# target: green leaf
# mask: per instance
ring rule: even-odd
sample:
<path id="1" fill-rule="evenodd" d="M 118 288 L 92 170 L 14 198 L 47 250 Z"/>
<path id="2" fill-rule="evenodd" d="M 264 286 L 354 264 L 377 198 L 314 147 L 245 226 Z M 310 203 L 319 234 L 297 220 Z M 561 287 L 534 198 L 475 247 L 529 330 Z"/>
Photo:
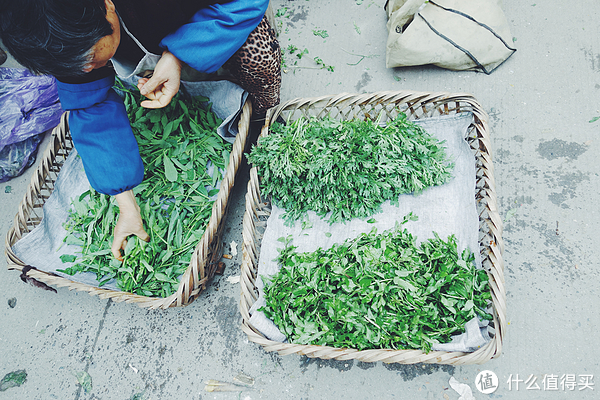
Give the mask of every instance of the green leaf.
<path id="1" fill-rule="evenodd" d="M 72 255 L 64 254 L 59 257 L 62 262 L 65 263 L 71 263 L 73 262 L 78 258 L 74 255 Z"/>
<path id="2" fill-rule="evenodd" d="M 178 177 L 178 173 L 175 167 L 173 162 L 171 160 L 167 155 L 164 155 L 164 162 L 163 160 L 165 171 L 165 176 L 169 182 L 174 182 L 176 181 Z"/>
<path id="3" fill-rule="evenodd" d="M 0 392 L 6 391 L 8 389 L 14 387 L 18 387 L 25 383 L 27 379 L 27 374 L 25 370 L 18 370 L 6 374 L 0 382 Z"/>
<path id="4" fill-rule="evenodd" d="M 129 255 L 136 245 L 136 240 L 137 240 L 135 236 L 130 236 L 127 241 L 127 242 L 126 246 L 124 250 L 125 256 Z"/>
<path id="5" fill-rule="evenodd" d="M 78 383 L 84 390 L 87 393 L 91 392 L 92 388 L 92 379 L 89 373 L 85 371 L 80 371 L 75 374 Z"/>
<path id="6" fill-rule="evenodd" d="M 164 254 L 162 257 L 160 261 L 164 263 L 165 262 L 166 262 L 172 257 L 173 253 L 172 249 L 169 248 Z"/>
<path id="7" fill-rule="evenodd" d="M 468 300 L 463 307 L 463 310 L 466 311 L 470 311 L 474 306 L 474 302 L 472 300 Z"/>
<path id="8" fill-rule="evenodd" d="M 307 229 L 311 229 L 313 227 L 312 223 L 308 220 L 303 220 L 301 224 L 301 229 L 303 230 Z"/>
<path id="9" fill-rule="evenodd" d="M 456 301 L 453 299 L 448 298 L 444 297 L 441 297 L 441 301 L 444 306 L 453 314 L 455 314 L 457 313 L 455 307 L 454 309 L 454 305 L 456 304 Z"/>
<path id="10" fill-rule="evenodd" d="M 395 284 L 401 287 L 406 290 L 413 292 L 419 291 L 418 290 L 415 286 L 408 282 L 398 277 L 394 277 L 393 280 L 394 284 Z"/>
<path id="11" fill-rule="evenodd" d="M 78 238 L 71 234 L 72 235 L 68 235 L 65 239 L 65 243 L 69 245 L 82 246 L 83 246 L 85 242 L 79 238 Z"/>
<path id="12" fill-rule="evenodd" d="M 163 273 L 155 273 L 154 276 L 158 281 L 163 282 L 168 282 L 169 280 L 168 276 Z"/>
<path id="13" fill-rule="evenodd" d="M 510 210 L 506 213 L 505 219 L 504 217 L 504 222 L 508 221 L 509 220 L 515 216 L 518 210 L 517 208 L 514 208 Z"/>

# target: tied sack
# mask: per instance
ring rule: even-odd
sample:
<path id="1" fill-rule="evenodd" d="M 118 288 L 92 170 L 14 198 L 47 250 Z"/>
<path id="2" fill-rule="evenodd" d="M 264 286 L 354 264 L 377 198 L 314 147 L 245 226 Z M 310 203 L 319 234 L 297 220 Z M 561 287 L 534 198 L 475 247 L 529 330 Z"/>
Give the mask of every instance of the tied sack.
<path id="1" fill-rule="evenodd" d="M 498 3 L 502 0 L 388 0 L 386 4 L 388 36 L 386 50 L 386 66 L 390 68 L 431 64 L 453 70 L 475 70 L 490 74 L 516 51 L 507 44 L 513 42 L 506 18 Z"/>

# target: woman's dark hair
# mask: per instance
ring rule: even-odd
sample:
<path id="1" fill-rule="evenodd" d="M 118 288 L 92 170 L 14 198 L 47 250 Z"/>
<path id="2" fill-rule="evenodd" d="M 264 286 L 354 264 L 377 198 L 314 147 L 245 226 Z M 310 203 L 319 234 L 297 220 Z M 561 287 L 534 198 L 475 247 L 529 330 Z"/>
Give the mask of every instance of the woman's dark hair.
<path id="1" fill-rule="evenodd" d="M 37 74 L 45 74 L 63 77 L 82 75 L 85 65 L 89 62 L 88 57 L 89 51 L 102 37 L 112 34 L 113 30 L 106 18 L 105 0 L 0 0 L 0 37 L 4 46 L 17 62 Z"/>

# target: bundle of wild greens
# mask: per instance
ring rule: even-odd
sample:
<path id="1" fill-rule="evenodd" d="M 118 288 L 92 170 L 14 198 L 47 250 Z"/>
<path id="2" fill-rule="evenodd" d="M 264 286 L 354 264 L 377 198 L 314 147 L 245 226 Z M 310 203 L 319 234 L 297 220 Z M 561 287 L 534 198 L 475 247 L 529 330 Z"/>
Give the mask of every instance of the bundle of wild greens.
<path id="1" fill-rule="evenodd" d="M 321 119 L 298 118 L 288 125 L 275 123 L 271 126 L 269 135 L 261 138 L 249 155 L 249 161 L 258 168 L 263 193 L 271 196 L 276 204 L 286 210 L 284 217 L 288 224 L 301 219 L 309 209 L 322 216 L 330 212 L 329 223 L 368 217 L 379 212 L 382 203 L 388 200 L 397 203 L 399 194 L 419 193 L 428 187 L 444 184 L 451 179 L 452 164 L 449 160 L 443 144 L 420 127 L 407 119 L 405 114 L 401 114 L 382 128 L 377 121 L 347 120 L 339 121 L 329 117 Z"/>
<path id="2" fill-rule="evenodd" d="M 91 190 L 74 199 L 69 219 L 65 224 L 68 234 L 64 242 L 81 246 L 81 254 L 61 256 L 64 262 L 75 262 L 73 266 L 61 271 L 72 275 L 78 272 L 94 272 L 97 276 L 98 286 L 102 286 L 113 279 L 120 290 L 147 296 L 167 297 L 176 291 L 179 283 L 179 277 L 186 269 L 191 261 L 192 251 L 203 234 L 211 214 L 212 197 L 218 193 L 218 189 L 213 189 L 222 178 L 227 167 L 231 145 L 223 140 L 216 132 L 216 128 L 221 122 L 210 109 L 207 98 L 197 97 L 187 101 L 179 93 L 166 108 L 150 110 L 140 107 L 141 96 L 136 89 L 129 90 L 121 84 L 116 88 L 125 96 L 124 100 L 145 168 L 145 179 L 134 191 L 150 241 L 146 243 L 133 236 L 128 239 L 122 262 L 115 260 L 110 251 L 119 210 L 114 198 Z M 208 164 L 213 172 L 209 174 Z"/>
<path id="3" fill-rule="evenodd" d="M 443 241 L 438 235 L 417 245 L 414 237 L 397 224 L 396 228 L 378 235 L 375 229 L 356 238 L 336 245 L 327 250 L 319 249 L 313 252 L 298 253 L 287 239 L 280 239 L 286 244 L 279 257 L 280 271 L 265 282 L 264 294 L 267 305 L 261 309 L 273 321 L 292 343 L 322 345 L 345 348 L 368 349 L 421 349 L 427 353 L 434 343 L 448 343 L 453 335 L 463 333 L 466 322 L 477 315 L 485 319 L 492 319 L 486 311 L 491 296 L 486 272 L 475 267 L 473 254 L 468 249 L 459 254 L 454 235 Z"/>

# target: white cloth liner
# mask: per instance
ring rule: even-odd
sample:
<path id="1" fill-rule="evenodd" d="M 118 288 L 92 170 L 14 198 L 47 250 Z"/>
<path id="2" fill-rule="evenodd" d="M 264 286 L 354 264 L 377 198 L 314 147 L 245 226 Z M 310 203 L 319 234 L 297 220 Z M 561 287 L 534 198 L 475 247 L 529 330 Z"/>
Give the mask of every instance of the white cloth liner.
<path id="1" fill-rule="evenodd" d="M 321 248 L 325 249 L 366 232 L 375 227 L 378 233 L 394 228 L 395 223 L 411 212 L 418 217 L 418 222 L 411 221 L 401 226 L 415 236 L 419 242 L 433 237 L 433 232 L 437 232 L 443 240 L 453 233 L 456 237 L 459 251 L 468 248 L 474 253 L 477 267 L 481 269 L 481 258 L 479 252 L 479 223 L 475 200 L 475 189 L 476 169 L 474 156 L 469 146 L 464 139 L 467 130 L 473 119 L 472 113 L 462 113 L 451 116 L 444 116 L 414 121 L 435 137 L 444 141 L 449 155 L 455 164 L 452 180 L 444 185 L 431 188 L 416 196 L 410 194 L 400 196 L 398 206 L 392 206 L 388 200 L 382 207 L 383 212 L 373 216 L 375 223 L 367 223 L 366 220 L 355 219 L 345 223 L 336 223 L 332 225 L 321 219 L 313 212 L 308 212 L 308 219 L 312 227 L 304 230 L 298 221 L 293 227 L 286 226 L 281 216 L 285 211 L 274 205 L 262 240 L 256 285 L 259 290 L 259 297 L 250 310 L 250 323 L 270 339 L 281 343 L 287 340 L 274 323 L 257 309 L 265 305 L 263 290 L 264 284 L 262 277 L 269 277 L 275 274 L 279 269 L 276 259 L 283 244 L 276 239 L 291 235 L 297 252 L 309 252 Z M 433 346 L 433 350 L 454 351 L 474 351 L 490 340 L 487 330 L 487 321 L 478 322 L 478 318 L 474 318 L 467 326 L 466 333 L 454 337 L 452 342 Z"/>
<path id="2" fill-rule="evenodd" d="M 21 261 L 40 270 L 53 273 L 71 280 L 93 286 L 97 286 L 96 274 L 91 272 L 81 273 L 72 276 L 56 271 L 73 266 L 73 263 L 63 263 L 59 256 L 65 254 L 78 255 L 82 247 L 62 243 L 68 232 L 62 226 L 67 220 L 72 199 L 79 196 L 91 187 L 85 173 L 81 159 L 74 148 L 67 158 L 61 169 L 52 194 L 44 204 L 42 221 L 33 230 L 18 241 L 12 248 Z M 229 128 L 223 127 L 228 124 L 236 126 L 234 133 L 238 134 L 236 121 L 247 96 L 246 92 L 238 86 L 228 81 L 211 81 L 209 82 L 182 82 L 192 96 L 204 96 L 209 98 L 213 104 L 212 109 L 224 122 L 220 125 L 227 131 L 228 137 L 223 139 L 230 141 L 236 139 Z M 101 287 L 107 289 L 118 290 L 114 279 Z M 208 173 L 212 176 L 213 167 L 208 165 Z M 220 180 L 215 187 L 220 188 Z"/>

